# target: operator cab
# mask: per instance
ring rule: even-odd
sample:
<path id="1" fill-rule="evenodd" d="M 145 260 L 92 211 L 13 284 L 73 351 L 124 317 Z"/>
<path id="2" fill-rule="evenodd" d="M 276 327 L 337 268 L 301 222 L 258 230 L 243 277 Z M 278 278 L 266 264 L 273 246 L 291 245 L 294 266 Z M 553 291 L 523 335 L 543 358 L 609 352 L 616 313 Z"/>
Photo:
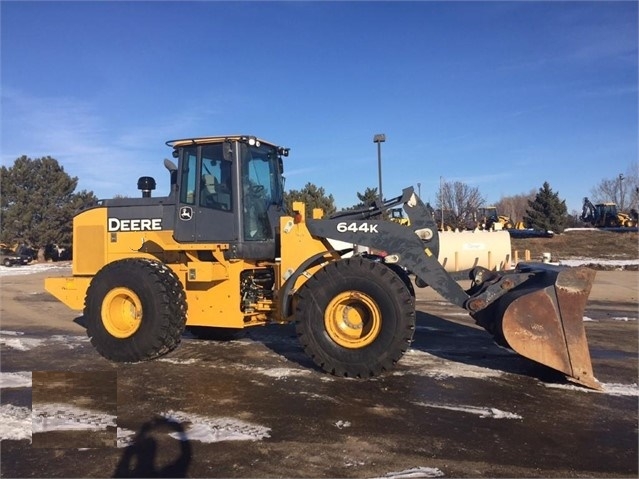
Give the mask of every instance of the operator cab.
<path id="1" fill-rule="evenodd" d="M 616 203 L 603 203 L 596 205 L 599 210 L 601 215 L 614 216 L 618 215 L 617 214 L 617 208 Z"/>
<path id="2" fill-rule="evenodd" d="M 229 243 L 229 249 L 226 254 L 230 258 L 263 259 L 276 257 L 276 242 L 283 205 L 283 156 L 287 156 L 289 150 L 250 136 L 231 136 L 185 139 L 166 142 L 174 149 L 173 156 L 178 159 L 178 168 L 176 177 L 177 199 L 174 235 L 177 242 L 218 243 Z"/>

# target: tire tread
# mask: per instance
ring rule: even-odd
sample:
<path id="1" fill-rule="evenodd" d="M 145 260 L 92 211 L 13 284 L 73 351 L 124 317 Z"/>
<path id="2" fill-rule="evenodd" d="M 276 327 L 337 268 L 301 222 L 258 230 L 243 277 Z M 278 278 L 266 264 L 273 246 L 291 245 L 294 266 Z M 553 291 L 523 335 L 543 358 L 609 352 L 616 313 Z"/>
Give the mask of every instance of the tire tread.
<path id="1" fill-rule="evenodd" d="M 84 315 L 87 320 L 87 335 L 91 338 L 91 342 L 101 355 L 113 361 L 122 362 L 131 362 L 154 359 L 171 351 L 178 346 L 185 326 L 187 309 L 186 295 L 179 279 L 173 271 L 161 262 L 144 258 L 131 258 L 108 263 L 95 275 L 86 293 Z M 102 300 L 106 292 L 121 283 L 120 278 L 133 276 L 139 277 L 151 291 L 154 303 L 151 308 L 143 304 L 145 311 L 143 321 L 153 321 L 151 334 L 143 337 L 139 329 L 132 337 L 123 339 L 113 338 L 103 327 L 100 313 Z M 157 318 L 151 318 L 149 309 L 156 309 Z"/>

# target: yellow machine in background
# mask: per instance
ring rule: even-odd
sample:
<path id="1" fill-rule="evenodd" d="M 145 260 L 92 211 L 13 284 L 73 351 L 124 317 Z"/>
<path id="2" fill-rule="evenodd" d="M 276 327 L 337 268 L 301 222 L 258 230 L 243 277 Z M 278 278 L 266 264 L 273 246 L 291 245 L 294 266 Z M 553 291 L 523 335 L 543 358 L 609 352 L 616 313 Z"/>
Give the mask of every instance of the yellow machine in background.
<path id="1" fill-rule="evenodd" d="M 479 229 L 486 230 L 491 230 L 498 231 L 504 229 L 524 229 L 523 221 L 515 223 L 510 217 L 503 215 L 499 215 L 496 207 L 492 206 L 485 207 L 479 208 L 477 214 L 478 217 L 477 221 Z"/>
<path id="2" fill-rule="evenodd" d="M 168 197 L 151 197 L 156 183 L 150 176 L 137 180 L 143 197 L 105 199 L 75 215 L 73 225 L 74 257 L 71 276 L 46 278 L 45 289 L 73 309 L 83 310 L 88 335 L 97 351 L 110 360 L 127 362 L 153 359 L 175 349 L 185 328 L 222 334 L 269 323 L 294 323 L 302 347 L 320 368 L 337 376 L 370 377 L 391 369 L 409 347 L 415 330 L 414 284 L 431 287 L 447 300 L 464 309 L 498 341 L 531 359 L 564 372 L 574 381 L 595 388 L 599 386 L 593 375 L 582 318 L 593 277 L 591 270 L 559 268 L 540 263 L 522 264 L 512 270 L 501 267 L 510 260 L 496 256 L 494 268 L 463 264 L 450 255 L 446 261 L 457 270 L 470 268 L 471 289 L 464 290 L 438 261 L 441 239 L 431 208 L 424 205 L 410 186 L 399 196 L 374 207 L 338 213 L 324 219 L 321 209 L 306 219 L 304 203 L 295 203 L 292 211 L 283 211 L 283 160 L 289 150 L 246 134 L 185 139 L 168 142 L 178 163 L 164 160 L 172 181 Z M 377 218 L 394 207 L 402 207 L 411 226 Z M 349 247 L 337 250 L 330 243 L 366 246 L 369 251 L 360 253 Z M 459 246 L 479 249 L 479 236 Z"/>
<path id="3" fill-rule="evenodd" d="M 619 211 L 615 202 L 606 202 L 593 205 L 586 196 L 583 201 L 583 206 L 581 218 L 584 222 L 589 223 L 598 228 L 609 227 L 619 227 L 628 228 L 637 226 L 637 221 L 632 214 L 627 214 Z"/>
<path id="4" fill-rule="evenodd" d="M 410 220 L 405 216 L 403 208 L 391 208 L 389 211 L 389 219 L 392 221 L 405 226 L 410 226 Z"/>

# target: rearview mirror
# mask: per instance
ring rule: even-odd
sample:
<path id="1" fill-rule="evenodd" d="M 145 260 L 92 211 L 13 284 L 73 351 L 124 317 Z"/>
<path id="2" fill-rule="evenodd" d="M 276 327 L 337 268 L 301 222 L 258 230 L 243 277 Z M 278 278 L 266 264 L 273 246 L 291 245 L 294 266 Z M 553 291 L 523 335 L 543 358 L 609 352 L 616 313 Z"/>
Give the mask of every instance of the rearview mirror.
<path id="1" fill-rule="evenodd" d="M 229 161 L 233 161 L 233 148 L 231 142 L 225 142 L 223 145 L 223 156 L 224 160 Z"/>

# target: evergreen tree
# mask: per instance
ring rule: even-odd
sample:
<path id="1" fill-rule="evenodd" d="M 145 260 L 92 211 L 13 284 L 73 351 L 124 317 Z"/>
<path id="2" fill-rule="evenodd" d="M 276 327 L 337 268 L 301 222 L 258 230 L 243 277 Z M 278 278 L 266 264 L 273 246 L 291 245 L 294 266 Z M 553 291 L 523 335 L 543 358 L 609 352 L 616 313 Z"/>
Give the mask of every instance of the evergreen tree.
<path id="1" fill-rule="evenodd" d="M 300 190 L 291 190 L 284 193 L 284 203 L 286 210 L 290 215 L 293 211 L 292 205 L 294 201 L 300 201 L 306 204 L 306 216 L 311 217 L 313 208 L 323 208 L 325 216 L 333 214 L 336 210 L 334 199 L 331 193 L 327 197 L 324 188 L 315 185 L 309 182 Z"/>
<path id="2" fill-rule="evenodd" d="M 9 244 L 24 243 L 34 248 L 43 248 L 49 244 L 70 246 L 72 239 L 72 219 L 75 212 L 81 208 L 98 200 L 92 192 L 82 191 L 74 193 L 78 181 L 77 177 L 70 177 L 56 160 L 50 156 L 34 159 L 23 156 L 15 160 L 12 167 L 0 167 L 0 240 Z"/>
<path id="3" fill-rule="evenodd" d="M 357 192 L 356 194 L 359 202 L 351 206 L 344 208 L 339 211 L 349 211 L 359 209 L 373 205 L 379 198 L 379 196 L 377 192 L 377 188 L 373 188 L 367 187 L 363 193 Z"/>
<path id="4" fill-rule="evenodd" d="M 544 182 L 543 186 L 539 190 L 534 199 L 528 201 L 528 207 L 524 221 L 528 227 L 537 229 L 550 230 L 556 233 L 562 233 L 566 227 L 567 221 L 567 208 L 564 200 L 559 199 L 558 193 L 553 193 L 548 182 Z"/>
<path id="5" fill-rule="evenodd" d="M 374 187 L 374 188 L 367 187 L 364 193 L 357 192 L 357 196 L 361 203 L 355 205 L 355 208 L 359 208 L 369 206 L 375 203 L 379 198 L 378 189 Z"/>

